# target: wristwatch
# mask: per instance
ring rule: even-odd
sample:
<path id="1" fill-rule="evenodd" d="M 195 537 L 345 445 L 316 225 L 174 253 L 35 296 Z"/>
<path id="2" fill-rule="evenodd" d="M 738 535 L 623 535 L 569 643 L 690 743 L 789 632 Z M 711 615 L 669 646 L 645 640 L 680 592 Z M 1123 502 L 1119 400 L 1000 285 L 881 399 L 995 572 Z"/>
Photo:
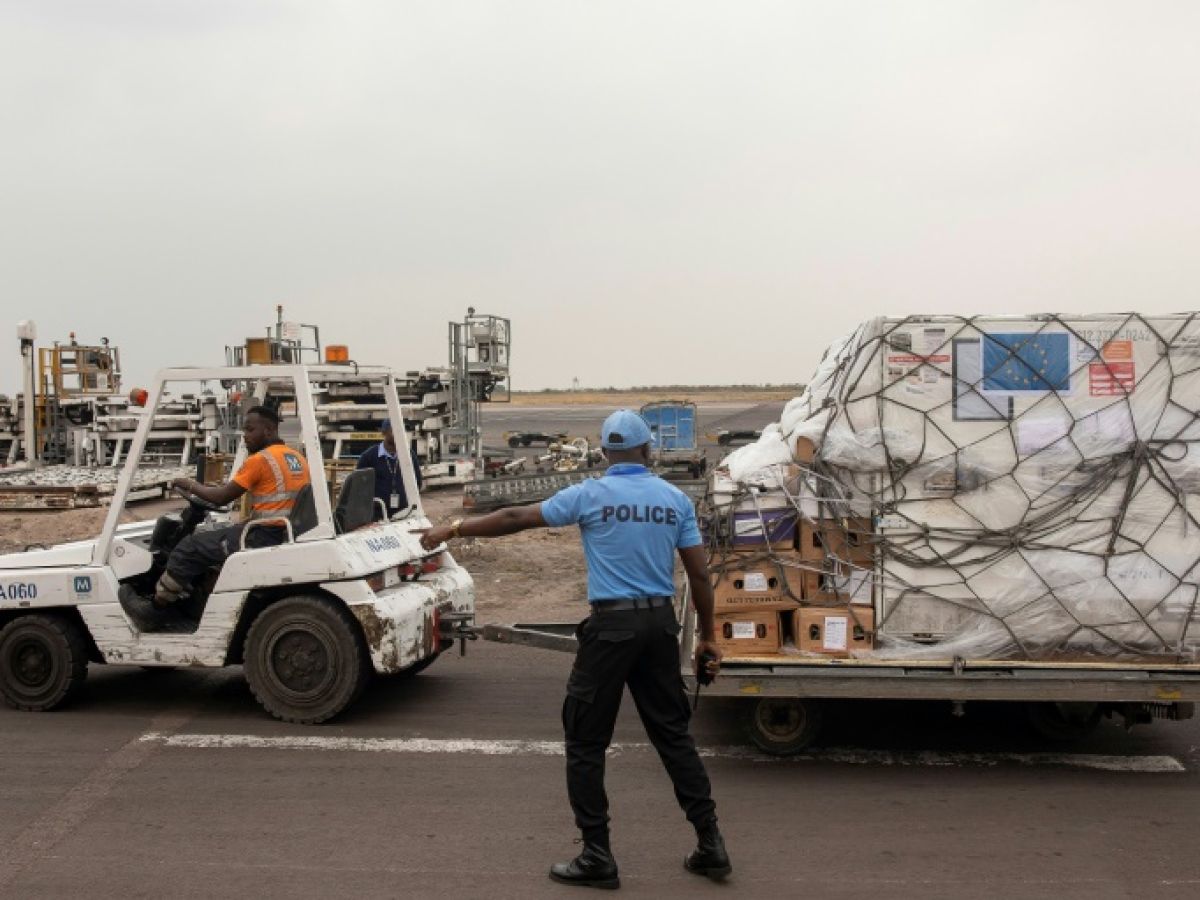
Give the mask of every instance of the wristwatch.
<path id="1" fill-rule="evenodd" d="M 456 538 L 456 539 L 461 537 L 460 529 L 463 522 L 463 518 L 456 518 L 451 524 L 450 529 L 451 537 Z"/>

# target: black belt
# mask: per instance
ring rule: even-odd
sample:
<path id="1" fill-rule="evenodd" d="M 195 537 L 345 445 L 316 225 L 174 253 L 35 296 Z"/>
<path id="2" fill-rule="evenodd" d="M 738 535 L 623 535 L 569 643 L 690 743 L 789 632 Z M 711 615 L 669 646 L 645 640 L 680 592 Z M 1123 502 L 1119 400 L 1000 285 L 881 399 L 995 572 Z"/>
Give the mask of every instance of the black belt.
<path id="1" fill-rule="evenodd" d="M 589 601 L 593 612 L 659 608 L 672 605 L 674 597 L 656 596 L 657 597 L 625 598 Z"/>

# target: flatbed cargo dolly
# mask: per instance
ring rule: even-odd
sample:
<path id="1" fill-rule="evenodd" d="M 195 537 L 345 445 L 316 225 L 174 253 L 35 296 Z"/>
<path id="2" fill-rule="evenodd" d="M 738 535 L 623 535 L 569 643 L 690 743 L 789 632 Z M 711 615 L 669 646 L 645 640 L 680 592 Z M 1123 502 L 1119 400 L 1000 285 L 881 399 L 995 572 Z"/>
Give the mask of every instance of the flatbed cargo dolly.
<path id="1" fill-rule="evenodd" d="M 761 750 L 776 755 L 796 754 L 814 742 L 820 732 L 825 702 L 855 699 L 969 702 L 1022 702 L 1028 704 L 1030 724 L 1050 740 L 1071 740 L 1085 736 L 1104 714 L 1120 714 L 1130 726 L 1157 718 L 1175 720 L 1191 718 L 1200 693 L 1200 665 L 1081 662 L 1031 662 L 1015 660 L 972 660 L 916 661 L 797 657 L 725 657 L 716 681 L 702 688 L 703 696 L 743 700 L 743 719 L 749 739 Z M 483 625 L 477 630 L 485 640 L 564 652 L 576 651 L 575 623 Z M 681 637 L 680 660 L 684 682 L 690 694 L 697 689 L 691 666 L 697 629 L 686 588 L 678 599 L 677 613 L 684 627 Z"/>

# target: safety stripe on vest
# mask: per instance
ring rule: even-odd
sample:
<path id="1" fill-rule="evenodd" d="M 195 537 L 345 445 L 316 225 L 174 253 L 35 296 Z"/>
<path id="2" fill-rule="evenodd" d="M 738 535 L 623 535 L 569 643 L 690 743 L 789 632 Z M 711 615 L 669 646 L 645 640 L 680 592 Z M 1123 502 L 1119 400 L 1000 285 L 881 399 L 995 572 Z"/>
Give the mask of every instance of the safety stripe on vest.
<path id="1" fill-rule="evenodd" d="M 267 494 L 251 494 L 251 502 L 253 509 L 253 518 L 270 517 L 288 507 L 274 506 L 268 509 L 266 504 L 286 504 L 293 503 L 299 491 L 278 491 Z M 274 456 L 262 450 L 262 454 L 271 469 L 277 485 L 281 486 L 286 484 L 282 471 Z"/>

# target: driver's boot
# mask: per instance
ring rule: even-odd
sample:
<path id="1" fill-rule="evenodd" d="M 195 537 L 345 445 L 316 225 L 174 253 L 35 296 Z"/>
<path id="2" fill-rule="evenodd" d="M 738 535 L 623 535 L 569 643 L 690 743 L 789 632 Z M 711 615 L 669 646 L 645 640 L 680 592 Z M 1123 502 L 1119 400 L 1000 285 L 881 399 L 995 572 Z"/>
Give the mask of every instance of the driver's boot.
<path id="1" fill-rule="evenodd" d="M 569 862 L 553 864 L 549 873 L 550 879 L 558 883 L 607 889 L 615 889 L 620 887 L 617 865 L 611 853 L 608 836 L 583 838 L 583 848 L 580 854 Z"/>
<path id="2" fill-rule="evenodd" d="M 187 587 L 179 583 L 168 571 L 164 571 L 161 576 L 156 586 L 156 590 L 153 602 L 158 609 L 163 610 L 171 608 L 182 596 L 186 592 Z"/>
<path id="3" fill-rule="evenodd" d="M 121 606 L 140 631 L 146 632 L 158 630 L 163 624 L 163 611 L 158 609 L 150 598 L 138 593 L 132 585 L 127 583 L 119 585 L 118 592 L 118 597 Z"/>

